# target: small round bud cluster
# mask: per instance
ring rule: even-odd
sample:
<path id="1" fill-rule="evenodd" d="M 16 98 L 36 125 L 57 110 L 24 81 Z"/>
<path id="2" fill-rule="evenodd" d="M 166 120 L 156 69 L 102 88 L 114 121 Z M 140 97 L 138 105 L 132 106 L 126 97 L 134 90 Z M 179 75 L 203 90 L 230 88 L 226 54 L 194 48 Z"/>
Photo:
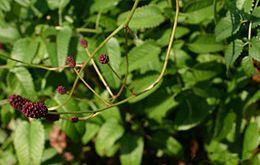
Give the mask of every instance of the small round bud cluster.
<path id="1" fill-rule="evenodd" d="M 66 93 L 66 90 L 64 86 L 60 85 L 56 88 L 56 90 L 57 92 L 62 95 Z"/>
<path id="2" fill-rule="evenodd" d="M 105 54 L 100 54 L 99 58 L 99 62 L 102 64 L 107 64 L 109 61 L 109 56 Z"/>
<path id="3" fill-rule="evenodd" d="M 66 60 L 67 65 L 69 65 L 69 67 L 73 67 L 72 68 L 76 66 L 76 63 L 73 57 L 72 56 L 68 56 Z"/>
<path id="4" fill-rule="evenodd" d="M 47 115 L 48 111 L 48 109 L 43 103 L 39 102 L 33 102 L 18 95 L 11 95 L 9 98 L 9 102 L 12 107 L 17 110 L 23 113 L 26 117 L 37 118 L 45 117 Z"/>
<path id="5" fill-rule="evenodd" d="M 74 116 L 70 118 L 70 121 L 73 123 L 75 123 L 79 121 L 79 118 L 75 116 Z"/>
<path id="6" fill-rule="evenodd" d="M 81 46 L 84 48 L 88 47 L 87 46 L 87 41 L 86 40 L 82 38 L 80 41 Z"/>

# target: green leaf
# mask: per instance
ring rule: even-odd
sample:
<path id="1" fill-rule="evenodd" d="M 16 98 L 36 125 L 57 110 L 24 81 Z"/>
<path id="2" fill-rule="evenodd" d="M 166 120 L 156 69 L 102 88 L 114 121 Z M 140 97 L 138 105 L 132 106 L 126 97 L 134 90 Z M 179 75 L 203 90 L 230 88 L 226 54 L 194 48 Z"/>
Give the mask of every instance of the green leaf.
<path id="1" fill-rule="evenodd" d="M 228 16 L 223 18 L 217 23 L 217 24 L 215 28 L 216 40 L 219 41 L 223 40 L 233 35 L 238 31 L 240 27 L 240 23 L 239 19 L 234 16 L 235 17 Z"/>
<path id="2" fill-rule="evenodd" d="M 91 7 L 91 12 L 100 12 L 104 13 L 108 11 L 109 10 L 113 9 L 121 0 L 105 0 L 107 1 L 101 0 L 95 0 L 95 1 Z"/>
<path id="3" fill-rule="evenodd" d="M 243 160 L 251 158 L 254 150 L 256 149 L 260 142 L 260 137 L 259 128 L 257 124 L 258 123 L 251 122 L 246 129 L 244 137 L 243 145 L 242 158 Z"/>
<path id="4" fill-rule="evenodd" d="M 129 134 L 127 134 L 123 136 L 121 144 L 120 153 L 120 161 L 122 165 L 140 165 L 142 161 L 143 152 L 144 146 L 144 141 L 142 137 Z"/>
<path id="5" fill-rule="evenodd" d="M 65 120 L 61 120 L 60 123 L 61 128 L 66 134 L 69 137 L 76 142 L 80 141 L 82 135 L 83 135 L 85 128 L 85 123 L 80 121 L 76 123 L 73 123 L 69 121 Z M 71 100 L 60 108 L 59 107 L 58 111 L 63 112 L 68 112 L 79 111 L 80 108 L 79 107 L 76 101 L 72 99 L 69 99 Z M 56 96 L 55 94 L 54 100 L 57 102 L 55 103 L 61 104 L 65 102 L 68 96 L 66 95 L 62 95 L 57 94 Z M 71 117 L 71 115 L 65 115 L 63 116 L 70 117 Z"/>
<path id="6" fill-rule="evenodd" d="M 162 120 L 166 117 L 168 112 L 175 106 L 179 104 L 174 100 L 173 96 L 167 94 L 166 91 L 162 90 L 158 90 L 149 97 L 147 99 L 145 102 L 146 106 L 145 109 L 146 115 L 147 113 L 148 118 L 152 119 L 158 122 L 162 122 Z"/>
<path id="7" fill-rule="evenodd" d="M 147 65 L 150 65 L 152 60 L 153 61 L 159 59 L 159 54 L 161 50 L 159 46 L 155 45 L 154 42 L 150 42 L 148 41 L 141 45 L 133 48 L 134 49 L 131 49 L 128 55 L 129 67 L 129 72 L 139 69 Z M 125 60 L 124 60 L 121 66 L 121 74 L 124 74 L 125 72 L 125 68 L 126 64 Z"/>
<path id="8" fill-rule="evenodd" d="M 192 12 L 186 13 L 182 13 L 179 18 L 179 20 L 185 22 L 183 23 L 192 24 L 200 24 L 207 21 L 211 21 L 212 20 L 214 16 L 214 12 L 213 5 L 206 7 Z"/>
<path id="9" fill-rule="evenodd" d="M 179 158 L 183 157 L 183 153 L 184 151 L 182 146 L 180 142 L 179 142 L 167 132 L 165 131 L 155 131 L 151 136 L 150 142 L 151 146 L 158 150 L 162 150 L 163 152 L 164 153 L 171 156 L 175 156 Z"/>
<path id="10" fill-rule="evenodd" d="M 228 67 L 233 65 L 236 60 L 242 52 L 243 48 L 243 43 L 242 41 L 237 39 L 237 40 L 234 41 L 229 44 L 225 51 L 225 58 L 226 64 Z"/>
<path id="11" fill-rule="evenodd" d="M 25 165 L 32 164 L 37 165 L 41 163 L 41 159 L 44 147 L 44 129 L 42 124 L 38 121 L 34 120 L 29 123 L 24 121 L 19 123 L 15 130 L 14 145 L 18 160 L 21 165 Z"/>
<path id="12" fill-rule="evenodd" d="M 52 158 L 56 155 L 58 154 L 56 150 L 57 149 L 51 148 L 47 148 L 49 149 L 45 149 L 42 156 L 42 162 L 46 161 Z"/>
<path id="13" fill-rule="evenodd" d="M 36 97 L 36 94 L 34 84 L 32 77 L 30 73 L 26 68 L 21 67 L 17 67 L 12 69 L 11 68 L 11 73 L 12 71 L 15 75 L 18 81 L 16 82 L 20 83 L 20 84 L 22 88 L 23 93 L 21 94 L 25 97 L 34 98 Z"/>
<path id="14" fill-rule="evenodd" d="M 108 120 L 112 118 L 117 120 L 118 122 L 122 122 L 122 120 L 119 108 L 117 106 L 113 106 L 115 107 L 112 107 L 108 109 L 105 111 L 103 111 L 100 115 L 105 119 L 103 120 Z"/>
<path id="15" fill-rule="evenodd" d="M 217 164 L 227 165 L 231 165 L 238 164 L 239 160 L 238 155 L 237 153 L 231 153 L 228 148 L 228 146 L 224 144 L 217 141 L 212 140 L 210 143 L 211 144 L 206 145 L 205 147 L 208 154 L 209 159 L 214 163 Z"/>
<path id="16" fill-rule="evenodd" d="M 136 77 L 128 88 L 133 89 L 133 91 L 139 92 L 145 89 L 155 81 L 158 77 L 158 75 L 156 74 L 148 74 L 144 75 L 140 75 L 140 77 Z M 145 98 L 151 94 L 155 91 L 160 87 L 162 80 L 158 85 L 145 93 L 133 98 L 129 100 L 129 103 L 132 103 L 137 102 Z"/>
<path id="17" fill-rule="evenodd" d="M 254 8 L 252 14 L 253 15 L 252 20 L 252 24 L 253 22 L 252 26 L 253 28 L 259 26 L 260 24 L 260 7 L 256 7 L 258 8 Z"/>
<path id="18" fill-rule="evenodd" d="M 11 2 L 13 1 L 9 0 L 1 0 L 0 3 L 0 10 L 2 10 L 6 12 L 10 11 L 11 7 Z"/>
<path id="19" fill-rule="evenodd" d="M 239 10 L 243 10 L 245 13 L 249 13 L 252 8 L 253 4 L 253 0 L 237 0 L 236 2 L 236 6 Z"/>
<path id="20" fill-rule="evenodd" d="M 85 130 L 86 130 L 83 136 L 82 135 L 82 139 L 81 139 L 83 144 L 87 144 L 97 133 L 99 130 L 100 126 L 98 124 L 90 122 L 86 122 L 85 127 L 86 127 Z"/>
<path id="21" fill-rule="evenodd" d="M 207 102 L 204 98 L 197 95 L 193 93 L 189 90 L 188 90 L 181 93 L 177 96 L 176 101 L 178 101 L 180 103 L 178 107 L 177 106 L 178 110 L 176 113 L 175 119 L 174 122 L 176 124 L 177 128 L 177 130 L 186 130 L 190 129 L 194 127 L 204 120 L 210 113 L 212 111 L 212 107 L 209 106 Z"/>
<path id="22" fill-rule="evenodd" d="M 149 5 L 151 6 L 146 6 L 139 8 L 137 8 L 130 22 L 129 23 L 129 27 L 132 29 L 149 28 L 153 28 L 160 25 L 163 21 L 164 23 L 164 18 L 160 10 L 157 6 L 153 6 Z M 122 24 L 127 18 L 129 16 L 130 12 L 131 11 L 129 11 L 119 15 L 117 22 L 118 25 Z"/>
<path id="23" fill-rule="evenodd" d="M 62 9 L 66 7 L 70 1 L 71 0 L 47 0 L 48 5 L 51 10 L 53 10 L 57 8 Z"/>
<path id="24" fill-rule="evenodd" d="M 116 143 L 119 138 L 121 138 L 124 132 L 124 127 L 121 126 L 116 120 L 112 118 L 113 119 L 108 120 L 104 123 L 100 129 L 96 139 L 95 148 L 98 155 L 103 156 L 108 156 L 110 151 L 109 151 Z"/>
<path id="25" fill-rule="evenodd" d="M 19 37 L 20 39 L 20 35 L 16 27 L 14 26 L 16 25 L 10 24 L 6 24 L 4 25 L 0 24 L 0 42 L 5 43 L 11 43 L 15 42 Z"/>
<path id="26" fill-rule="evenodd" d="M 70 40 L 72 33 L 72 31 L 70 27 L 66 26 L 64 27 L 63 27 L 58 31 L 57 38 L 57 58 L 58 64 L 56 65 L 60 66 L 64 65 L 66 61 L 66 57 L 68 56 L 68 49 Z"/>
<path id="27" fill-rule="evenodd" d="M 223 50 L 224 46 L 222 43 L 216 42 L 215 37 L 215 35 L 208 34 L 206 35 L 201 35 L 196 38 L 194 42 L 188 44 L 188 48 L 192 51 L 196 53 L 206 53 L 215 52 Z"/>
<path id="28" fill-rule="evenodd" d="M 184 10 L 187 12 L 190 12 L 198 10 L 209 6 L 213 4 L 213 0 L 194 0 L 190 1 L 187 1 L 184 6 Z"/>
<path id="29" fill-rule="evenodd" d="M 236 114 L 234 112 L 230 111 L 230 112 L 226 114 L 226 111 L 224 110 L 223 114 L 219 114 L 217 119 L 216 122 L 216 140 L 220 140 L 219 141 L 226 138 L 227 136 L 231 131 L 234 124 L 236 120 Z"/>
<path id="30" fill-rule="evenodd" d="M 243 58 L 241 63 L 242 65 L 242 67 L 247 76 L 251 76 L 256 73 L 256 70 L 253 64 L 253 61 L 251 57 L 247 56 Z"/>
<path id="31" fill-rule="evenodd" d="M 25 38 L 17 40 L 14 44 L 14 46 L 11 53 L 11 57 L 14 59 L 16 59 L 27 63 L 31 63 L 37 51 L 39 44 L 40 43 L 36 40 L 32 38 Z"/>
<path id="32" fill-rule="evenodd" d="M 249 52 L 249 56 L 257 60 L 258 61 L 260 61 L 260 53 L 259 55 L 260 49 L 260 39 L 256 37 L 252 38 L 252 39 L 250 43 Z"/>
<path id="33" fill-rule="evenodd" d="M 35 0 L 15 0 L 15 2 L 16 2 L 22 6 L 25 7 L 29 7 L 35 3 L 37 1 Z"/>

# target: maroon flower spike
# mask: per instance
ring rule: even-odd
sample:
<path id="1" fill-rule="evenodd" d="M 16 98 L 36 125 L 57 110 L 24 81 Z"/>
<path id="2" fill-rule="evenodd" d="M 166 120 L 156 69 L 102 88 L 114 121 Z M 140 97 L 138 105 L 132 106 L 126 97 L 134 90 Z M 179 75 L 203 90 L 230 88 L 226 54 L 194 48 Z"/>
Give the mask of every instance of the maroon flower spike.
<path id="1" fill-rule="evenodd" d="M 74 58 L 72 56 L 68 56 L 66 60 L 66 63 L 70 66 L 68 67 L 72 67 L 72 68 L 76 66 L 76 64 Z"/>
<path id="2" fill-rule="evenodd" d="M 56 121 L 60 119 L 60 115 L 58 114 L 47 114 L 45 117 L 45 119 L 51 122 L 52 122 Z M 52 111 L 55 112 L 57 111 Z"/>
<path id="3" fill-rule="evenodd" d="M 109 56 L 105 54 L 101 54 L 99 57 L 99 62 L 102 64 L 107 64 L 109 61 Z"/>
<path id="4" fill-rule="evenodd" d="M 80 41 L 81 46 L 84 48 L 88 47 L 87 46 L 87 41 L 86 40 L 82 38 Z"/>
<path id="5" fill-rule="evenodd" d="M 9 98 L 9 102 L 12 107 L 17 110 L 21 112 L 22 112 L 23 106 L 25 103 L 29 101 L 29 100 L 22 97 L 18 95 L 11 95 Z"/>
<path id="6" fill-rule="evenodd" d="M 78 122 L 79 118 L 75 116 L 74 116 L 70 118 L 70 121 L 74 123 Z"/>
<path id="7" fill-rule="evenodd" d="M 27 117 L 34 118 L 38 118 L 45 117 L 47 115 L 48 111 L 47 107 L 42 103 L 40 102 L 32 102 L 28 101 L 30 102 L 26 102 L 23 107 L 22 113 Z"/>
<path id="8" fill-rule="evenodd" d="M 66 93 L 66 90 L 64 86 L 60 85 L 59 85 L 56 90 L 60 95 L 61 93 L 61 95 Z"/>

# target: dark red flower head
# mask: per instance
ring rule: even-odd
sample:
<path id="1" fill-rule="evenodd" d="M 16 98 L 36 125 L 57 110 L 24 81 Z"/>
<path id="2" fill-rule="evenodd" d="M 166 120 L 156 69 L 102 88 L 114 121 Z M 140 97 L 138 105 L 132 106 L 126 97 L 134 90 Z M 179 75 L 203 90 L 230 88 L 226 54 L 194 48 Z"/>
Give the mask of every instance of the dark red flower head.
<path id="1" fill-rule="evenodd" d="M 81 46 L 84 48 L 88 47 L 87 46 L 87 42 L 83 37 L 80 41 Z"/>
<path id="2" fill-rule="evenodd" d="M 105 54 L 100 54 L 99 58 L 99 62 L 102 64 L 107 64 L 109 61 L 109 56 Z"/>
<path id="3" fill-rule="evenodd" d="M 66 92 L 66 90 L 64 86 L 60 85 L 56 88 L 56 91 L 60 94 L 65 94 Z"/>
<path id="4" fill-rule="evenodd" d="M 48 108 L 41 102 L 26 102 L 23 107 L 23 111 L 22 109 L 23 114 L 27 117 L 34 118 L 39 118 L 44 117 L 46 116 L 48 112 Z"/>
<path id="5" fill-rule="evenodd" d="M 25 103 L 29 101 L 29 100 L 22 97 L 18 95 L 11 95 L 9 98 L 9 102 L 12 107 L 17 110 L 21 112 L 22 112 L 23 106 Z"/>
<path id="6" fill-rule="evenodd" d="M 69 65 L 69 67 L 73 67 L 72 68 L 76 66 L 76 64 L 74 58 L 72 56 L 68 56 L 66 60 L 67 65 Z"/>
<path id="7" fill-rule="evenodd" d="M 46 116 L 48 112 L 48 108 L 41 102 L 33 102 L 29 100 L 18 95 L 11 95 L 9 98 L 10 105 L 15 109 L 23 113 L 26 117 L 37 118 L 45 117 Z"/>

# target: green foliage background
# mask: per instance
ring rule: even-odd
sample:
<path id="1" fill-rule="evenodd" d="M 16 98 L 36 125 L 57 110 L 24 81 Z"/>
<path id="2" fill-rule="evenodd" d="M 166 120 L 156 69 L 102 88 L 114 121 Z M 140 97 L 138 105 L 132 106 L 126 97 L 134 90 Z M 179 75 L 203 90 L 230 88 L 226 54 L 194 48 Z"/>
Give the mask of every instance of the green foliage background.
<path id="1" fill-rule="evenodd" d="M 63 103 L 69 95 L 59 95 L 54 91 L 60 83 L 70 90 L 76 77 L 75 73 L 69 68 L 52 71 L 45 68 L 64 66 L 67 55 L 73 55 L 79 65 L 89 59 L 85 51 L 80 45 L 80 39 L 85 38 L 91 52 L 120 25 L 125 21 L 134 3 L 132 0 L 72 0 L 0 0 L 0 7 L 0 64 L 0 123 L 0 164 L 62 164 L 66 163 L 77 164 L 120 164 L 127 165 L 150 164 L 176 164 L 180 163 L 203 164 L 250 164 L 255 165 L 260 164 L 259 146 L 260 142 L 260 92 L 259 88 L 260 58 L 260 11 L 259 0 L 180 0 L 180 12 L 177 29 L 169 61 L 164 78 L 156 87 L 144 94 L 134 98 L 123 104 L 110 108 L 87 120 L 76 123 L 63 119 L 53 123 L 42 120 L 28 120 L 12 108 L 6 100 L 11 94 L 19 94 L 32 100 L 45 100 L 46 106 L 51 107 Z M 107 53 L 110 58 L 110 64 L 122 79 L 125 75 L 126 67 L 125 55 L 129 60 L 127 86 L 134 91 L 140 91 L 150 85 L 159 75 L 163 65 L 176 9 L 174 0 L 141 0 L 129 24 L 128 32 L 121 31 L 107 42 L 96 54 Z M 56 111 L 61 112 L 95 110 L 103 107 L 97 97 L 80 82 L 76 86 L 71 100 Z M 49 135 L 54 125 L 58 125 L 67 136 L 66 152 L 70 152 L 74 157 L 73 162 L 66 162 L 56 150 L 50 146 Z M 91 64 L 84 69 L 83 77 L 105 100 L 110 96 L 96 74 Z M 114 93 L 120 89 L 121 82 L 106 65 L 97 65 Z M 130 90 L 125 90 L 119 98 L 120 100 L 132 96 Z M 124 39 L 128 34 L 128 42 Z M 71 116 L 63 114 L 64 118 Z"/>

